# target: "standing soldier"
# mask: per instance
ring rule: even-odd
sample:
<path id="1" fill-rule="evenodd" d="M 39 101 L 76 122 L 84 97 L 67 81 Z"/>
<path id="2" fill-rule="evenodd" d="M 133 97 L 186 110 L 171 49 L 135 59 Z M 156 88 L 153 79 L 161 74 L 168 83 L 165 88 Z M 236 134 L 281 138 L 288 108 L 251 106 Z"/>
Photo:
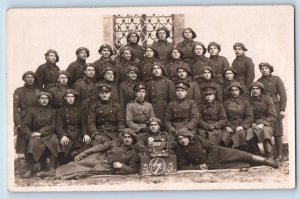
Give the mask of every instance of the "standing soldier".
<path id="1" fill-rule="evenodd" d="M 197 106 L 195 101 L 186 99 L 187 94 L 187 90 L 190 86 L 185 82 L 177 82 L 176 85 L 176 99 L 168 104 L 165 116 L 165 126 L 168 132 L 175 137 L 178 132 L 191 131 L 195 134 L 196 134 L 196 128 L 198 124 L 199 116 L 199 114 Z"/>
<path id="2" fill-rule="evenodd" d="M 233 142 L 234 147 L 241 150 L 246 151 L 248 150 L 246 139 L 246 130 L 253 124 L 254 120 L 253 113 L 253 109 L 250 104 L 249 101 L 244 99 L 241 95 L 243 91 L 241 85 L 237 82 L 232 82 L 228 88 L 232 96 L 232 97 L 224 101 L 224 106 L 228 121 L 228 123 L 226 127 L 226 131 L 223 133 L 221 141 L 225 144 L 226 147 L 231 147 Z"/>
<path id="3" fill-rule="evenodd" d="M 52 98 L 52 107 L 56 109 L 60 108 L 63 104 L 63 100 L 62 96 L 64 96 L 67 91 L 69 87 L 68 86 L 69 80 L 71 80 L 71 78 L 70 74 L 66 71 L 60 71 L 59 74 L 57 81 L 56 86 L 49 89 L 48 92 L 51 94 Z"/>
<path id="4" fill-rule="evenodd" d="M 81 47 L 77 49 L 75 53 L 77 57 L 76 61 L 72 62 L 68 67 L 66 70 L 70 75 L 71 75 L 72 79 L 69 79 L 69 83 L 72 88 L 73 86 L 73 85 L 77 80 L 82 78 L 84 74 L 84 72 L 83 71 L 86 65 L 86 60 L 90 55 L 90 54 L 88 49 L 84 47 Z"/>
<path id="5" fill-rule="evenodd" d="M 140 37 L 137 32 L 133 31 L 132 31 L 128 33 L 127 38 L 127 44 L 124 46 L 132 48 L 133 53 L 135 56 L 135 62 L 138 63 L 143 60 L 144 51 L 143 47 L 138 44 L 140 40 Z"/>
<path id="6" fill-rule="evenodd" d="M 120 59 L 119 63 L 116 64 L 115 67 L 117 74 L 116 81 L 120 83 L 121 82 L 127 79 L 127 73 L 126 69 L 131 66 L 137 66 L 137 62 L 135 60 L 135 56 L 132 48 L 128 47 L 123 47 L 120 51 Z"/>
<path id="7" fill-rule="evenodd" d="M 234 68 L 237 72 L 239 78 L 243 83 L 244 81 L 245 86 L 248 88 L 253 81 L 255 77 L 254 66 L 252 59 L 246 56 L 245 55 L 245 51 L 247 51 L 247 49 L 243 43 L 238 43 L 240 42 L 233 44 L 233 49 L 235 50 L 236 58 L 233 62 L 232 64 L 232 68 Z"/>
<path id="8" fill-rule="evenodd" d="M 177 48 L 174 48 L 170 53 L 168 56 L 167 60 L 166 67 L 168 78 L 174 82 L 176 82 L 178 77 L 177 75 L 177 71 L 178 67 L 182 65 L 184 63 L 183 60 L 183 52 Z"/>
<path id="9" fill-rule="evenodd" d="M 183 53 L 183 57 L 185 62 L 188 62 L 193 59 L 193 54 L 192 49 L 196 42 L 193 39 L 197 37 L 196 33 L 189 27 L 188 27 L 184 29 L 182 33 L 183 41 L 178 43 L 176 47 L 176 48 L 180 49 Z"/>
<path id="10" fill-rule="evenodd" d="M 170 37 L 170 31 L 165 27 L 161 27 L 157 29 L 156 33 L 157 41 L 152 44 L 151 46 L 157 50 L 160 56 L 160 58 L 159 56 L 161 62 L 166 63 L 167 59 L 167 57 L 171 52 L 174 47 L 174 45 L 166 40 Z"/>
<path id="11" fill-rule="evenodd" d="M 45 55 L 46 63 L 39 66 L 36 71 L 36 75 L 37 79 L 36 78 L 37 87 L 41 90 L 47 91 L 50 88 L 55 86 L 57 81 L 58 75 L 60 70 L 58 66 L 55 64 L 59 61 L 59 57 L 56 51 L 51 49 L 45 53 Z"/>
<path id="12" fill-rule="evenodd" d="M 92 105 L 89 110 L 88 119 L 88 131 L 92 138 L 92 142 L 93 146 L 98 144 L 102 144 L 107 141 L 114 140 L 118 139 L 118 132 L 125 128 L 124 119 L 124 114 L 122 113 L 120 105 L 114 102 L 110 99 L 111 93 L 112 88 L 108 85 L 104 84 L 98 84 L 99 100 Z"/>
<path id="13" fill-rule="evenodd" d="M 134 88 L 135 94 L 135 100 L 129 103 L 128 104 L 126 108 L 126 123 L 127 127 L 131 129 L 138 134 L 139 133 L 146 133 L 147 131 L 147 123 L 150 117 L 155 117 L 154 111 L 152 106 L 153 105 L 145 101 L 146 91 L 146 84 L 142 82 L 138 82 L 140 83 L 135 84 L 133 90 Z"/>
<path id="14" fill-rule="evenodd" d="M 163 121 L 164 119 L 165 113 L 168 103 L 169 103 L 174 100 L 175 91 L 175 87 L 173 82 L 166 77 L 166 71 L 162 63 L 158 62 L 157 62 L 153 64 L 152 71 L 152 78 L 147 84 L 147 93 L 148 97 L 145 98 L 153 105 L 155 116 Z"/>
<path id="15" fill-rule="evenodd" d="M 152 71 L 151 70 L 154 62 L 160 61 L 159 60 L 159 54 L 156 49 L 150 46 L 147 46 L 145 49 L 145 55 L 143 61 L 138 64 L 139 72 L 140 70 L 141 81 L 146 82 L 147 82 L 151 79 L 152 75 Z"/>
<path id="16" fill-rule="evenodd" d="M 275 143 L 277 152 L 277 155 L 276 160 L 280 161 L 284 160 L 282 158 L 282 142 L 283 130 L 282 119 L 284 119 L 287 100 L 287 96 L 285 87 L 283 82 L 280 77 L 271 74 L 274 70 L 273 66 L 271 64 L 267 63 L 259 63 L 259 68 L 262 74 L 262 77 L 257 80 L 262 83 L 264 85 L 265 89 L 266 95 L 271 97 L 273 100 L 277 113 L 277 119 L 275 123 L 274 132 Z"/>
<path id="17" fill-rule="evenodd" d="M 250 102 L 253 108 L 254 118 L 254 123 L 250 126 L 253 128 L 248 128 L 246 140 L 247 140 L 249 148 L 249 152 L 254 153 L 254 154 L 260 152 L 257 145 L 257 141 L 263 144 L 265 155 L 268 159 L 274 160 L 274 156 L 271 141 L 273 135 L 273 131 L 274 123 L 276 120 L 277 115 L 275 106 L 271 97 L 264 95 L 264 85 L 259 82 L 253 82 L 249 88 L 251 93 L 251 98 Z"/>

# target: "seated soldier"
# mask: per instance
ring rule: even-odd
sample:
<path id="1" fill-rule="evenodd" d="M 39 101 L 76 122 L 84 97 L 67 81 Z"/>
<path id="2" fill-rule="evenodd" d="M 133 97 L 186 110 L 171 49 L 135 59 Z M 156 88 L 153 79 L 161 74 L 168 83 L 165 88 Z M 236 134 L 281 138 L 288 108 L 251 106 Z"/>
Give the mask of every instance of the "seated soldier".
<path id="1" fill-rule="evenodd" d="M 173 101 L 168 104 L 165 116 L 165 126 L 167 130 L 170 134 L 174 136 L 180 131 L 187 131 L 187 130 L 196 132 L 195 131 L 198 123 L 199 115 L 198 109 L 195 101 L 193 100 L 188 100 L 186 99 L 187 93 L 187 89 L 189 88 L 189 84 L 185 82 L 177 82 L 176 85 L 176 100 Z"/>
<path id="2" fill-rule="evenodd" d="M 41 162 L 40 172 L 36 174 L 38 175 L 42 173 L 47 170 L 46 165 L 42 164 L 49 154 L 51 157 L 51 161 L 50 170 L 55 169 L 56 165 L 56 161 L 55 160 L 58 156 L 60 152 L 59 142 L 57 136 L 55 132 L 55 112 L 51 106 L 51 97 L 50 93 L 46 92 L 41 92 L 38 96 L 38 104 L 34 107 L 27 113 L 21 126 L 21 132 L 28 137 L 29 137 L 29 141 L 27 150 L 27 154 L 28 159 L 27 164 L 27 170 L 23 177 L 25 178 L 32 177 L 34 173 L 34 162 Z"/>
<path id="3" fill-rule="evenodd" d="M 252 164 L 259 164 L 269 166 L 274 168 L 278 168 L 278 164 L 274 160 L 268 159 L 242 151 L 230 148 L 223 147 L 219 146 L 215 146 L 205 139 L 188 131 L 182 131 L 177 133 L 177 140 L 176 138 L 178 144 L 176 150 L 178 170 L 203 170 L 224 169 L 243 168 L 248 167 Z"/>
<path id="4" fill-rule="evenodd" d="M 146 124 L 150 117 L 155 117 L 155 116 L 153 108 L 151 104 L 145 101 L 146 89 L 146 84 L 142 82 L 138 82 L 140 83 L 135 84 L 134 88 L 136 98 L 135 99 L 135 100 L 129 103 L 128 104 L 126 108 L 126 125 L 137 133 L 146 133 L 147 131 L 147 126 Z"/>
<path id="5" fill-rule="evenodd" d="M 212 143 L 218 146 L 218 145 L 222 145 L 221 142 L 222 129 L 226 126 L 227 122 L 226 115 L 223 105 L 223 104 L 215 101 L 215 95 L 216 91 L 215 87 L 211 86 L 208 86 L 203 88 L 202 92 L 204 96 L 203 102 L 199 105 L 199 121 L 198 130 L 197 130 L 200 135 L 207 139 Z"/>
<path id="6" fill-rule="evenodd" d="M 64 102 L 64 106 L 59 109 L 56 114 L 56 130 L 58 137 L 60 141 L 60 145 L 61 149 L 64 154 L 59 160 L 61 164 L 67 163 L 73 160 L 75 156 L 84 150 L 90 147 L 91 142 L 91 138 L 87 133 L 86 124 L 84 116 L 79 104 L 79 97 L 77 92 L 72 89 L 68 89 L 63 97 Z"/>
<path id="7" fill-rule="evenodd" d="M 88 117 L 88 124 L 87 122 L 88 131 L 92 138 L 92 142 L 93 146 L 98 144 L 102 144 L 107 141 L 114 140 L 118 138 L 118 132 L 125 128 L 124 119 L 124 114 L 122 113 L 120 105 L 114 102 L 110 99 L 111 95 L 111 90 L 112 90 L 110 86 L 106 84 L 98 84 L 99 100 L 93 104 L 91 106 L 89 110 Z"/>
<path id="8" fill-rule="evenodd" d="M 126 128 L 121 131 L 119 135 L 120 139 L 105 142 L 105 143 L 97 145 L 84 151 L 75 157 L 74 161 L 60 167 L 56 171 L 56 178 L 65 179 L 71 179 L 96 175 L 111 174 L 118 174 L 125 175 L 137 173 L 139 160 L 137 151 L 133 148 L 136 142 L 136 134 L 130 129 Z"/>

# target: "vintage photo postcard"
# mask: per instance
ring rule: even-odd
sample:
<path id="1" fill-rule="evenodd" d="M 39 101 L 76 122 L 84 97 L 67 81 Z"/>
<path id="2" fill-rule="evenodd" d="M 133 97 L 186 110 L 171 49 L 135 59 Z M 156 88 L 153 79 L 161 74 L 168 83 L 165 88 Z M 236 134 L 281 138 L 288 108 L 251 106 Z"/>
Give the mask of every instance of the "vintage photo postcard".
<path id="1" fill-rule="evenodd" d="M 251 189 L 295 189 L 295 60 L 294 7 L 289 5 L 249 5 L 245 6 L 195 6 L 80 8 L 47 8 L 30 9 L 14 8 L 7 10 L 7 92 L 7 168 L 8 190 L 13 192 L 102 191 L 196 190 Z"/>

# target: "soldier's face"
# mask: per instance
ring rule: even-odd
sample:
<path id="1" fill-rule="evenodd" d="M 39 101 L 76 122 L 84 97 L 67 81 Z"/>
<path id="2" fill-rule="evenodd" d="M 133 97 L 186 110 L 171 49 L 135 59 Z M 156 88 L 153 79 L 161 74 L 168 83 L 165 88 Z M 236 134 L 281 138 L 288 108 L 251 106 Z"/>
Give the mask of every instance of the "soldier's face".
<path id="1" fill-rule="evenodd" d="M 144 101 L 144 99 L 146 95 L 146 90 L 144 89 L 139 89 L 136 93 L 137 100 L 142 101 Z"/>
<path id="2" fill-rule="evenodd" d="M 53 63 L 53 64 L 56 63 L 56 55 L 53 53 L 49 53 L 46 57 L 48 62 Z"/>
<path id="3" fill-rule="evenodd" d="M 24 79 L 26 84 L 30 86 L 32 86 L 34 84 L 35 80 L 34 76 L 32 75 L 26 75 Z"/>
<path id="4" fill-rule="evenodd" d="M 185 136 L 179 136 L 177 137 L 177 141 L 180 145 L 184 146 L 187 146 L 189 143 L 189 138 Z"/>
<path id="5" fill-rule="evenodd" d="M 179 78 L 182 79 L 186 79 L 188 75 L 187 71 L 183 69 L 178 69 L 178 73 L 177 73 Z"/>
<path id="6" fill-rule="evenodd" d="M 102 98 L 100 99 L 106 101 L 110 99 L 111 93 L 112 92 L 106 91 L 100 91 L 99 93 L 99 97 Z"/>
<path id="7" fill-rule="evenodd" d="M 240 95 L 240 89 L 237 87 L 232 87 L 230 91 L 233 97 L 236 98 Z"/>
<path id="8" fill-rule="evenodd" d="M 187 39 L 191 39 L 192 37 L 192 32 L 189 30 L 185 30 L 183 34 L 184 38 Z"/>
<path id="9" fill-rule="evenodd" d="M 106 58 L 110 57 L 111 51 L 107 48 L 103 48 L 101 52 L 101 55 L 105 57 Z"/>
<path id="10" fill-rule="evenodd" d="M 138 75 L 137 74 L 135 71 L 129 71 L 127 74 L 128 77 L 133 81 L 135 81 L 136 80 Z"/>
<path id="11" fill-rule="evenodd" d="M 68 77 L 66 75 L 62 74 L 60 74 L 58 78 L 58 81 L 61 85 L 66 86 L 68 82 Z"/>
<path id="12" fill-rule="evenodd" d="M 204 70 L 203 75 L 204 78 L 208 80 L 212 78 L 211 77 L 212 75 L 210 70 Z"/>
<path id="13" fill-rule="evenodd" d="M 114 81 L 114 72 L 112 71 L 107 71 L 104 76 L 104 79 L 111 82 Z"/>
<path id="14" fill-rule="evenodd" d="M 78 58 L 85 60 L 87 57 L 87 52 L 85 50 L 81 50 L 78 54 Z"/>
<path id="15" fill-rule="evenodd" d="M 160 125 L 156 122 L 152 122 L 149 124 L 149 128 L 150 132 L 154 133 L 158 133 L 160 128 Z"/>
<path id="16" fill-rule="evenodd" d="M 157 77 L 161 76 L 162 75 L 162 71 L 161 67 L 156 65 L 157 66 L 153 66 L 152 70 L 152 74 Z"/>
<path id="17" fill-rule="evenodd" d="M 96 72 L 94 67 L 88 67 L 90 66 L 86 67 L 85 71 L 84 69 L 84 73 L 85 73 L 87 77 L 94 77 Z"/>
<path id="18" fill-rule="evenodd" d="M 172 57 L 175 59 L 179 59 L 181 55 L 180 56 L 180 51 L 176 50 L 173 50 L 172 53 Z"/>
<path id="19" fill-rule="evenodd" d="M 219 51 L 219 49 L 215 46 L 210 46 L 209 51 L 210 54 L 213 55 L 217 55 Z"/>
<path id="20" fill-rule="evenodd" d="M 270 68 L 266 66 L 263 66 L 263 68 L 262 66 L 260 70 L 263 76 L 267 76 L 270 75 L 271 71 L 270 73 Z"/>
<path id="21" fill-rule="evenodd" d="M 138 38 L 136 34 L 132 34 L 129 38 L 129 40 L 133 43 L 137 43 Z"/>
<path id="22" fill-rule="evenodd" d="M 41 95 L 38 100 L 39 103 L 43 106 L 47 106 L 49 102 L 49 100 L 48 96 L 44 95 Z"/>
<path id="23" fill-rule="evenodd" d="M 227 71 L 226 70 L 225 75 L 226 80 L 230 80 L 229 81 L 233 79 L 234 77 L 234 73 L 231 71 Z"/>
<path id="24" fill-rule="evenodd" d="M 75 100 L 75 95 L 73 94 L 67 94 L 65 97 L 66 102 L 69 104 L 74 104 Z"/>
<path id="25" fill-rule="evenodd" d="M 197 55 L 203 55 L 204 51 L 203 47 L 200 45 L 196 45 L 194 49 L 194 53 Z"/>
<path id="26" fill-rule="evenodd" d="M 215 99 L 215 94 L 211 93 L 212 94 L 205 94 L 205 100 L 210 103 L 211 102 Z"/>
<path id="27" fill-rule="evenodd" d="M 129 50 L 125 50 L 123 53 L 123 58 L 128 61 L 131 60 L 132 55 L 130 51 Z"/>
<path id="28" fill-rule="evenodd" d="M 240 56 L 244 54 L 244 50 L 240 47 L 236 47 L 235 50 L 234 48 L 236 56 Z"/>
<path id="29" fill-rule="evenodd" d="M 181 88 L 176 88 L 176 94 L 177 98 L 182 99 L 184 99 L 186 97 L 187 93 L 187 91 L 185 89 Z"/>
<path id="30" fill-rule="evenodd" d="M 128 146 L 132 144 L 134 139 L 133 138 L 132 136 L 126 133 L 123 133 L 122 139 L 124 144 Z"/>
<path id="31" fill-rule="evenodd" d="M 261 89 L 259 87 L 255 86 L 254 85 L 251 89 L 251 93 L 253 97 L 254 95 L 256 97 L 260 95 L 261 93 Z"/>
<path id="32" fill-rule="evenodd" d="M 164 30 L 160 30 L 158 33 L 158 39 L 161 40 L 166 40 L 166 32 Z"/>
<path id="33" fill-rule="evenodd" d="M 147 48 L 146 51 L 146 53 L 145 53 L 148 58 L 152 58 L 154 56 L 154 52 L 151 48 Z"/>

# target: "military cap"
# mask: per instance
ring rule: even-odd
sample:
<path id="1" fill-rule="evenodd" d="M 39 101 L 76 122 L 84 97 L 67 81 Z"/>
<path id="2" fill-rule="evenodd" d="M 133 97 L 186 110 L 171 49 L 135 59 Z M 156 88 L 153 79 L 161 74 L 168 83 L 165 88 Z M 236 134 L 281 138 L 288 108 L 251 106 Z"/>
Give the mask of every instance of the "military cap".
<path id="1" fill-rule="evenodd" d="M 233 49 L 237 48 L 235 47 L 240 47 L 245 51 L 247 51 L 247 49 L 243 43 L 238 42 L 233 45 Z"/>
<path id="2" fill-rule="evenodd" d="M 91 67 L 95 68 L 96 71 L 97 69 L 95 65 L 91 63 L 88 63 L 84 65 L 86 66 L 82 69 L 85 70 L 86 70 L 87 67 Z"/>
<path id="3" fill-rule="evenodd" d="M 64 70 L 62 70 L 60 71 L 58 76 L 62 74 L 68 77 L 68 81 L 70 81 L 71 77 L 70 73 Z"/>
<path id="4" fill-rule="evenodd" d="M 126 73 L 130 73 L 128 72 L 133 71 L 137 73 L 138 75 L 139 73 L 139 71 L 137 67 L 135 66 L 130 66 L 126 68 Z"/>
<path id="5" fill-rule="evenodd" d="M 74 95 L 76 100 L 79 100 L 79 95 L 77 91 L 73 89 L 67 89 L 66 93 L 62 96 L 62 99 L 64 99 L 67 94 L 73 94 Z"/>
<path id="6" fill-rule="evenodd" d="M 176 135 L 176 139 L 177 138 L 180 136 L 189 137 L 190 139 L 194 137 L 194 134 L 190 131 L 178 131 Z"/>
<path id="7" fill-rule="evenodd" d="M 110 85 L 102 83 L 98 83 L 96 84 L 98 91 L 104 91 L 111 92 L 112 88 Z"/>
<path id="8" fill-rule="evenodd" d="M 56 62 L 59 62 L 59 57 L 57 51 L 53 50 L 54 49 L 49 49 L 45 54 L 45 59 L 48 59 L 46 57 L 51 53 L 55 54 L 56 56 Z"/>
<path id="9" fill-rule="evenodd" d="M 142 82 L 139 82 L 135 84 L 133 88 L 134 91 L 136 92 L 141 89 L 146 89 L 147 87 L 146 83 Z"/>
<path id="10" fill-rule="evenodd" d="M 128 128 L 126 128 L 122 129 L 119 133 L 119 138 L 122 139 L 124 135 L 124 133 L 128 134 L 132 136 L 134 140 L 134 144 L 137 140 L 137 135 L 136 134 L 132 129 Z"/>
<path id="11" fill-rule="evenodd" d="M 152 71 L 154 66 L 159 66 L 162 70 L 165 76 L 167 76 L 167 72 L 165 68 L 163 63 L 158 61 L 155 61 L 152 66 L 151 71 Z"/>
<path id="12" fill-rule="evenodd" d="M 187 82 L 183 81 L 180 81 L 176 82 L 176 86 L 175 84 L 176 89 L 179 88 L 181 88 L 187 90 L 189 87 L 190 89 L 190 86 Z"/>
<path id="13" fill-rule="evenodd" d="M 98 51 L 99 54 L 101 54 L 101 51 L 105 48 L 107 48 L 110 52 L 110 56 L 114 54 L 113 51 L 112 46 L 108 44 L 105 44 L 101 45 Z"/>
<path id="14" fill-rule="evenodd" d="M 216 87 L 212 85 L 208 85 L 210 86 L 204 86 L 206 87 L 202 88 L 202 92 L 204 95 L 207 94 L 212 94 L 216 93 Z"/>
<path id="15" fill-rule="evenodd" d="M 160 32 L 162 30 L 166 32 L 166 38 L 170 37 L 170 31 L 165 27 L 161 27 L 157 29 L 156 34 L 157 39 L 158 37 L 159 30 Z"/>
<path id="16" fill-rule="evenodd" d="M 112 71 L 116 77 L 117 74 L 115 69 L 109 66 L 104 68 L 102 73 L 101 76 L 103 77 L 107 71 Z"/>
<path id="17" fill-rule="evenodd" d="M 252 82 L 249 88 L 250 91 L 251 89 L 251 88 L 255 86 L 259 88 L 260 88 L 264 93 L 265 89 L 264 85 L 260 82 L 256 81 L 258 82 Z"/>
<path id="18" fill-rule="evenodd" d="M 223 75 L 225 78 L 225 73 L 228 71 L 232 71 L 234 74 L 235 79 L 237 76 L 237 72 L 234 68 L 230 67 L 225 67 L 223 70 Z"/>
<path id="19" fill-rule="evenodd" d="M 197 37 L 196 33 L 195 32 L 192 28 L 188 27 L 186 28 L 184 28 L 182 32 L 182 37 L 184 37 L 184 32 L 187 30 L 191 31 L 192 35 L 192 37 L 193 39 Z"/>
<path id="20" fill-rule="evenodd" d="M 211 73 L 212 79 L 214 76 L 214 71 L 211 66 L 205 66 L 202 68 L 202 72 L 203 74 L 205 70 L 209 70 Z"/>
<path id="21" fill-rule="evenodd" d="M 130 31 L 127 36 L 127 42 L 131 41 L 130 40 L 130 37 L 132 34 L 136 34 L 137 36 L 137 44 L 139 42 L 140 38 L 139 34 L 135 31 Z"/>
<path id="22" fill-rule="evenodd" d="M 150 117 L 148 121 L 148 124 L 151 124 L 153 122 L 157 122 L 161 127 L 162 125 L 162 121 L 158 118 L 154 117 Z"/>
<path id="23" fill-rule="evenodd" d="M 88 58 L 90 55 L 90 53 L 88 49 L 84 47 L 81 47 L 77 49 L 75 53 L 77 55 L 81 52 L 79 51 L 83 51 L 81 50 L 86 51 L 87 55 Z"/>
<path id="24" fill-rule="evenodd" d="M 36 80 L 36 76 L 35 72 L 31 71 L 26 71 L 22 76 L 22 78 L 25 82 L 25 77 L 28 75 L 30 75 L 34 76 L 35 82 Z"/>
<path id="25" fill-rule="evenodd" d="M 190 75 L 192 75 L 192 74 L 189 64 L 185 63 L 183 63 L 180 65 L 179 66 L 177 69 L 177 73 L 179 69 L 183 69 L 184 70 Z"/>
<path id="26" fill-rule="evenodd" d="M 259 64 L 259 69 L 261 70 L 262 67 L 265 66 L 269 68 L 270 69 L 270 73 L 274 72 L 274 69 L 272 65 L 267 62 L 263 62 Z"/>
<path id="27" fill-rule="evenodd" d="M 195 55 L 194 51 L 196 46 L 198 45 L 202 46 L 203 50 L 203 54 L 205 54 L 207 50 L 205 46 L 202 42 L 196 42 L 193 46 L 192 51 Z"/>
<path id="28" fill-rule="evenodd" d="M 152 49 L 154 53 L 154 57 L 158 59 L 159 59 L 160 56 L 159 55 L 158 51 L 156 49 L 149 45 L 148 45 L 144 48 L 146 53 L 147 48 L 148 48 Z"/>
<path id="29" fill-rule="evenodd" d="M 232 87 L 236 87 L 240 89 L 241 93 L 240 94 L 244 92 L 242 87 L 240 83 L 238 82 L 232 82 L 228 87 L 229 91 L 230 91 Z"/>
<path id="30" fill-rule="evenodd" d="M 208 48 L 207 48 L 209 52 L 210 47 L 213 46 L 217 47 L 220 53 L 221 49 L 221 48 L 220 44 L 219 44 L 215 42 L 211 42 L 208 44 Z"/>
<path id="31" fill-rule="evenodd" d="M 49 104 L 51 104 L 52 100 L 52 95 L 48 92 L 39 92 L 38 95 L 37 99 L 38 97 L 38 99 L 42 96 L 44 95 L 48 97 L 49 99 Z"/>
<path id="32" fill-rule="evenodd" d="M 121 48 L 120 51 L 120 55 L 122 56 L 125 50 L 127 50 L 131 52 L 132 57 L 136 56 L 135 55 L 132 48 L 127 46 L 125 46 Z"/>

